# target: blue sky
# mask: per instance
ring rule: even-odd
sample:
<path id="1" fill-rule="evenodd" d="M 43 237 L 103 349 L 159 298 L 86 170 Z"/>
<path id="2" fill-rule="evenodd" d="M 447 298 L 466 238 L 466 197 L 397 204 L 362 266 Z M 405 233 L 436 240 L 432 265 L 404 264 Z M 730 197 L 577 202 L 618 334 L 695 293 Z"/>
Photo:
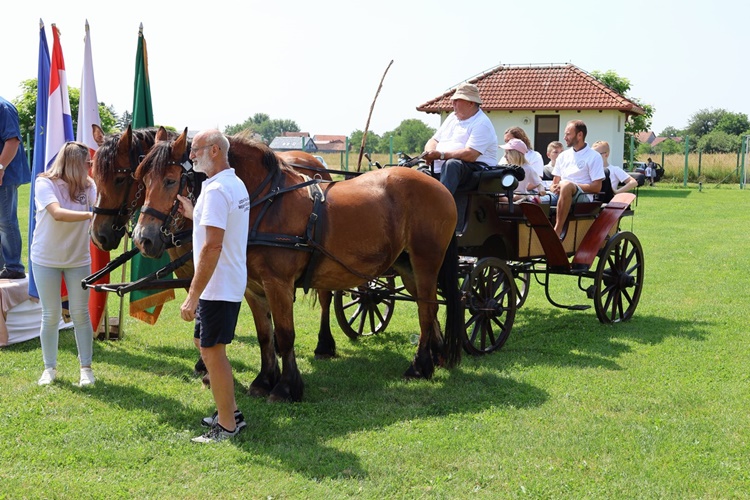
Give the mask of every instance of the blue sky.
<path id="1" fill-rule="evenodd" d="M 492 1 L 404 1 L 353 2 L 349 0 L 208 2 L 161 2 L 134 0 L 121 3 L 42 0 L 19 5 L 0 31 L 0 46 L 4 47 L 0 94 L 11 100 L 20 94 L 19 82 L 36 77 L 40 18 L 45 22 L 51 51 L 53 22 L 60 30 L 69 86 L 80 87 L 85 20 L 89 20 L 98 99 L 113 106 L 120 113 L 131 108 L 138 27 L 142 22 L 148 47 L 154 115 L 156 123 L 198 129 L 238 124 L 259 111 L 277 119 L 291 119 L 311 134 L 349 134 L 356 129 L 364 129 L 377 86 L 389 62 L 393 60 L 373 112 L 369 130 L 381 134 L 396 127 L 403 119 L 418 118 L 435 127 L 439 119 L 416 111 L 416 107 L 462 81 L 501 64 L 543 64 L 572 63 L 588 72 L 612 70 L 631 81 L 630 95 L 656 107 L 652 128 L 658 133 L 666 126 L 684 127 L 696 110 L 721 108 L 750 115 L 747 53 L 750 4 L 743 2 L 654 1 L 608 2 L 586 0 L 566 3 L 545 0 L 512 3 Z"/>

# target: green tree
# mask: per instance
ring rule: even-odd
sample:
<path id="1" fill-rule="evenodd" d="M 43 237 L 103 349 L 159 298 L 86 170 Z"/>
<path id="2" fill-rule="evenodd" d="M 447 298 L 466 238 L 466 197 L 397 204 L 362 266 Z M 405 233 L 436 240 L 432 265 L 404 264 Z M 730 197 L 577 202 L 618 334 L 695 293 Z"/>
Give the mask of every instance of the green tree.
<path id="1" fill-rule="evenodd" d="M 122 116 L 118 119 L 116 124 L 116 128 L 121 131 L 125 130 L 132 122 L 132 114 L 127 110 L 123 112 Z"/>
<path id="2" fill-rule="evenodd" d="M 672 126 L 667 126 L 669 127 L 664 128 L 660 134 L 658 135 L 661 137 L 681 137 L 684 135 L 684 131 L 678 129 Z"/>
<path id="3" fill-rule="evenodd" d="M 392 132 L 394 139 L 394 150 L 397 152 L 402 152 L 412 156 L 420 154 L 424 149 L 425 143 L 435 134 L 435 129 L 428 126 L 419 119 L 408 119 L 401 122 L 399 126 Z"/>
<path id="4" fill-rule="evenodd" d="M 723 116 L 727 111 L 723 109 L 702 109 L 693 114 L 689 120 L 688 126 L 685 131 L 689 135 L 696 137 L 698 139 L 714 130 Z"/>
<path id="5" fill-rule="evenodd" d="M 715 130 L 724 132 L 730 135 L 737 136 L 744 134 L 748 130 L 750 129 L 750 122 L 747 115 L 743 113 L 737 113 L 727 112 L 722 115 L 717 124 Z"/>
<path id="6" fill-rule="evenodd" d="M 659 153 L 671 154 L 682 153 L 684 152 L 684 144 L 671 139 L 667 139 L 654 146 L 654 152 Z"/>
<path id="7" fill-rule="evenodd" d="M 638 143 L 637 136 L 638 132 L 644 132 L 650 130 L 655 109 L 652 105 L 647 104 L 636 98 L 627 95 L 631 85 L 630 80 L 620 76 L 611 69 L 603 73 L 599 71 L 594 71 L 590 74 L 598 80 L 608 86 L 640 107 L 644 110 L 644 115 L 631 115 L 625 124 L 624 151 L 630 151 L 630 137 L 634 137 L 637 144 Z"/>
<path id="8" fill-rule="evenodd" d="M 275 137 L 283 135 L 284 132 L 300 132 L 299 126 L 293 120 L 283 119 L 272 120 L 269 115 L 262 113 L 257 113 L 241 124 L 237 124 L 225 127 L 224 133 L 228 135 L 232 135 L 246 130 L 255 133 L 260 134 L 263 140 L 266 144 L 270 143 Z"/>
<path id="9" fill-rule="evenodd" d="M 706 153 L 733 153 L 738 151 L 740 146 L 740 138 L 736 135 L 731 135 L 723 131 L 715 130 L 707 134 L 706 134 L 699 139 L 697 145 L 698 149 Z"/>
<path id="10" fill-rule="evenodd" d="M 38 83 L 36 78 L 25 80 L 21 85 L 23 92 L 14 102 L 19 112 L 19 119 L 22 136 L 30 138 L 30 149 L 33 149 L 34 143 L 34 133 L 36 125 L 36 105 L 38 93 Z M 99 107 L 101 126 L 105 133 L 111 133 L 117 131 L 117 115 L 113 107 L 100 102 Z M 78 88 L 68 87 L 74 133 L 77 129 L 77 121 L 80 95 L 80 91 Z"/>
<path id="11" fill-rule="evenodd" d="M 368 131 L 364 152 L 371 153 L 375 153 L 388 152 L 388 141 L 383 139 L 375 133 L 371 131 Z M 355 130 L 350 135 L 350 145 L 351 151 L 358 154 L 362 143 L 363 131 L 361 130 Z M 381 145 L 384 141 L 386 146 Z"/>

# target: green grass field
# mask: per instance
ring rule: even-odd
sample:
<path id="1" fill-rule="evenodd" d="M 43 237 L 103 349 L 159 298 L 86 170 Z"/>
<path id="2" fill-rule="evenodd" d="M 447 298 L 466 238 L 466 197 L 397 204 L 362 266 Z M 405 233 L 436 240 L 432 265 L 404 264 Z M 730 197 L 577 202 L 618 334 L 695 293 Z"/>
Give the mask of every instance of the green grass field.
<path id="1" fill-rule="evenodd" d="M 243 306 L 237 338 L 228 351 L 235 370 L 238 403 L 248 421 L 248 428 L 236 441 L 204 446 L 189 441 L 201 431 L 198 420 L 214 411 L 211 395 L 191 373 L 196 356 L 191 326 L 178 319 L 183 290 L 167 306 L 154 327 L 128 318 L 122 340 L 94 342 L 95 387 L 74 388 L 78 373 L 72 330 L 61 333 L 57 382 L 46 388 L 35 385 L 43 367 L 38 339 L 0 349 L 0 498 L 461 498 L 750 498 L 750 427 L 748 423 L 750 347 L 746 335 L 750 289 L 746 264 L 750 261 L 748 191 L 731 186 L 687 190 L 667 184 L 641 189 L 635 216 L 624 224 L 640 238 L 645 254 L 645 286 L 633 321 L 614 325 L 599 324 L 593 311 L 564 311 L 547 304 L 542 287 L 533 282 L 527 303 L 518 311 L 512 335 L 500 352 L 478 358 L 466 357 L 455 370 L 439 370 L 432 381 L 405 382 L 401 377 L 416 349 L 408 340 L 417 329 L 414 306 L 400 301 L 387 332 L 352 343 L 334 326 L 340 357 L 318 362 L 313 356 L 319 311 L 300 296 L 295 307 L 298 362 L 307 387 L 302 404 L 271 404 L 244 395 L 260 364 L 249 309 Z M 588 303 L 573 277 L 556 277 L 552 296 L 562 303 Z"/>

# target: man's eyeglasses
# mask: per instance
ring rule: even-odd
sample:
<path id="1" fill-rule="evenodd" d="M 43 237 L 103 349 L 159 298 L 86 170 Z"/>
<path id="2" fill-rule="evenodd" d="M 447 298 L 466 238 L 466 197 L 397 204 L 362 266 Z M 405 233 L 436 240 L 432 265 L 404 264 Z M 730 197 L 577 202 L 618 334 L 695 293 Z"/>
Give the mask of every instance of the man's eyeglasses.
<path id="1" fill-rule="evenodd" d="M 193 147 L 192 146 L 191 151 L 196 152 L 200 151 L 200 150 L 212 147 L 215 144 L 211 144 L 207 145 L 198 147 Z"/>

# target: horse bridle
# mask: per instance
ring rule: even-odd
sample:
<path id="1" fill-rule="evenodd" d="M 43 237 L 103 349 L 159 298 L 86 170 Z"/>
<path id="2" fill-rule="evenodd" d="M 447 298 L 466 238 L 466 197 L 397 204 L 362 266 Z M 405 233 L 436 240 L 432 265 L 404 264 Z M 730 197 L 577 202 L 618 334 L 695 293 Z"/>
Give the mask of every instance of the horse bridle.
<path id="1" fill-rule="evenodd" d="M 176 197 L 169 212 L 165 214 L 148 206 L 141 207 L 141 213 L 146 214 L 163 222 L 160 231 L 164 240 L 174 246 L 179 247 L 182 243 L 181 238 L 191 233 L 192 230 L 180 231 L 178 227 L 183 218 L 177 213 L 181 202 Z M 182 167 L 182 173 L 180 176 L 180 182 L 177 193 L 180 194 L 187 188 L 186 196 L 195 204 L 194 190 L 195 180 L 195 173 L 192 162 L 189 158 L 189 150 L 183 156 L 180 161 L 170 160 L 166 163 L 166 166 L 176 165 Z M 178 230 L 175 234 L 170 228 L 173 224 Z"/>
<path id="2" fill-rule="evenodd" d="M 92 210 L 94 214 L 113 216 L 115 217 L 112 227 L 113 231 L 118 232 L 124 230 L 127 232 L 128 236 L 132 237 L 132 230 L 128 230 L 128 224 L 132 221 L 133 215 L 138 205 L 138 200 L 142 194 L 145 187 L 143 183 L 139 185 L 134 198 L 128 206 L 127 198 L 135 178 L 135 172 L 140 162 L 145 156 L 141 143 L 137 137 L 133 137 L 135 147 L 131 149 L 129 154 L 130 164 L 128 168 L 116 168 L 113 174 L 127 174 L 127 183 L 123 193 L 123 199 L 119 207 L 115 209 L 93 206 Z M 120 218 L 123 221 L 121 225 L 117 225 Z"/>

